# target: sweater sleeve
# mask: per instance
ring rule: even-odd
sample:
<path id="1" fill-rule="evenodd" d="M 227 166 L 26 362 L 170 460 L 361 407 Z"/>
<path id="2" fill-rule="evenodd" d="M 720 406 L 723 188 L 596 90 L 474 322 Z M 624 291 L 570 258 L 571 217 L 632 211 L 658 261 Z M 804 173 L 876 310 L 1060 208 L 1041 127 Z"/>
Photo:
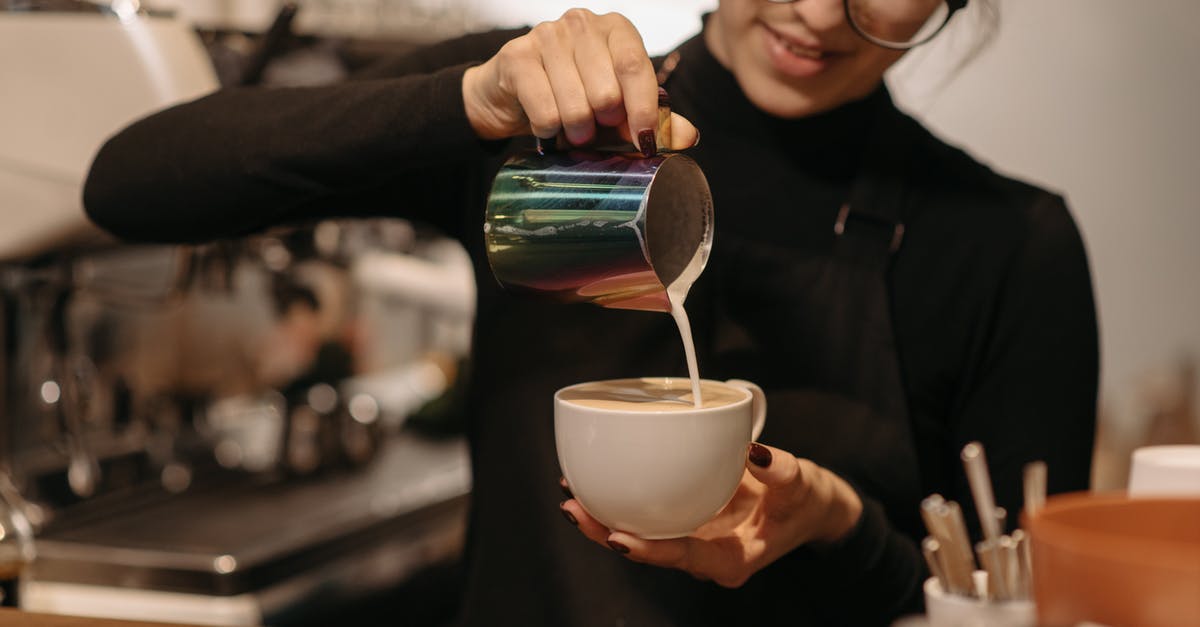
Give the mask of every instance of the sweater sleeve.
<path id="1" fill-rule="evenodd" d="M 914 540 L 892 526 L 882 505 L 876 500 L 859 491 L 863 506 L 862 514 L 852 531 L 836 543 L 806 546 L 798 551 L 800 557 L 808 559 L 824 576 L 814 579 L 814 585 L 822 588 L 820 596 L 826 600 L 822 623 L 833 625 L 889 625 L 896 617 L 921 612 L 923 600 L 922 584 L 928 575 L 922 556 Z"/>
<path id="2" fill-rule="evenodd" d="M 356 80 L 329 86 L 293 88 L 230 88 L 159 112 L 139 120 L 111 137 L 96 154 L 84 188 L 84 206 L 90 218 L 103 228 L 126 239 L 167 242 L 191 242 L 241 234 L 296 219 L 340 212 L 371 213 L 396 210 L 360 202 L 384 186 L 402 190 L 411 185 L 415 197 L 429 185 L 430 170 L 457 168 L 491 155 L 496 145 L 478 140 L 468 124 L 460 90 L 464 69 L 489 57 L 516 32 L 500 32 L 470 36 L 383 62 Z M 438 203 L 405 202 L 403 214 L 439 224 L 452 218 L 437 215 Z"/>

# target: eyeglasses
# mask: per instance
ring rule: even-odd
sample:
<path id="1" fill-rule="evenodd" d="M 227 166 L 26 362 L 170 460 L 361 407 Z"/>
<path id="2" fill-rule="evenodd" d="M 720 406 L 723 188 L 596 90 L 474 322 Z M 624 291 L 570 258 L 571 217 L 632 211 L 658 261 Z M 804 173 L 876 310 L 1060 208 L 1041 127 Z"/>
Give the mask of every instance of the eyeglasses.
<path id="1" fill-rule="evenodd" d="M 842 0 L 847 20 L 856 33 L 868 41 L 881 47 L 897 50 L 906 50 L 927 42 L 940 32 L 954 13 L 965 7 L 967 0 Z M 791 3 L 797 0 L 767 0 L 774 3 Z"/>

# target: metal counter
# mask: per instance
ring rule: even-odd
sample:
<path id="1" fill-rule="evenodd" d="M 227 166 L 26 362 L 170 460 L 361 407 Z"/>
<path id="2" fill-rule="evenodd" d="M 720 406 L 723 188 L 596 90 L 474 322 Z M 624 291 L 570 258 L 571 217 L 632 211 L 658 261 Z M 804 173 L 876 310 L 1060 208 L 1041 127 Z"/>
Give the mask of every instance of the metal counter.
<path id="1" fill-rule="evenodd" d="M 37 541 L 38 555 L 23 587 L 22 606 L 29 610 L 125 618 L 187 620 L 215 624 L 277 622 L 319 606 L 331 606 L 394 587 L 423 568 L 456 560 L 463 544 L 470 477 L 466 444 L 461 440 L 431 440 L 404 432 L 390 440 L 372 463 L 360 470 L 301 480 L 245 482 L 202 489 L 49 528 Z M 166 599 L 172 614 L 161 615 L 147 609 Z M 137 604 L 139 598 L 148 599 L 141 609 L 109 607 Z"/>

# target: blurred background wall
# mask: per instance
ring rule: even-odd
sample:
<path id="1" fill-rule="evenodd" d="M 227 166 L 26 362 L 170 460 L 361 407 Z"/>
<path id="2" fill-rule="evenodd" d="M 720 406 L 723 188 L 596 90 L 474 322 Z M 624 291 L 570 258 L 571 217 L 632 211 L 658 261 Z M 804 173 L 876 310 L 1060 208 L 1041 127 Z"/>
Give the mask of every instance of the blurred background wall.
<path id="1" fill-rule="evenodd" d="M 940 84 L 957 53 L 970 46 L 966 28 L 908 59 L 893 72 L 892 81 L 900 101 L 938 132 L 1000 170 L 1064 193 L 1088 245 L 1101 324 L 1102 356 L 1101 429 L 1095 478 L 1097 487 L 1124 486 L 1126 450 L 1138 443 L 1193 439 L 1197 436 L 1195 355 L 1200 349 L 1200 231 L 1200 81 L 1200 4 L 1187 0 L 1130 3 L 1113 0 L 1001 0 L 1001 23 L 994 42 L 948 83 Z"/>

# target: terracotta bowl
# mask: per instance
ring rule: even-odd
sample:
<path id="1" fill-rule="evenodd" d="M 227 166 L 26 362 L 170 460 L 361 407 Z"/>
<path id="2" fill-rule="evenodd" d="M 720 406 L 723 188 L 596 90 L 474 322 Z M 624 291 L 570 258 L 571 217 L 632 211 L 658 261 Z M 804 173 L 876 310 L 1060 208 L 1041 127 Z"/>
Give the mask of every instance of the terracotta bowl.
<path id="1" fill-rule="evenodd" d="M 1022 518 L 1031 538 L 1035 595 L 1039 625 L 1056 626 L 1091 621 L 1115 627 L 1130 626 L 1144 627 L 1200 625 L 1200 498 L 1129 498 L 1125 493 L 1107 494 L 1075 493 L 1051 497 L 1037 516 Z"/>

